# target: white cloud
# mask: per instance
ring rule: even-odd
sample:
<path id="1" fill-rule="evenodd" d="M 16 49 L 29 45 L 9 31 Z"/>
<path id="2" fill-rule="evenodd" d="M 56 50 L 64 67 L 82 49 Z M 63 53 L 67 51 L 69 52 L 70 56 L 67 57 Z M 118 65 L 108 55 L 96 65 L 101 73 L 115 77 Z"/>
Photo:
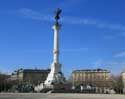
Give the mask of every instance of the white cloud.
<path id="1" fill-rule="evenodd" d="M 103 62 L 103 60 L 102 59 L 98 59 L 98 60 L 92 63 L 92 65 L 93 65 L 97 67 L 97 66 L 101 66 Z"/>
<path id="2" fill-rule="evenodd" d="M 87 48 L 79 48 L 77 49 L 62 49 L 62 52 L 76 52 L 87 51 L 89 49 Z"/>
<path id="3" fill-rule="evenodd" d="M 117 36 L 113 35 L 108 35 L 104 36 L 104 39 L 108 39 L 109 40 L 117 38 Z"/>
<path id="4" fill-rule="evenodd" d="M 118 35 L 124 37 L 125 37 L 125 32 L 122 32 Z"/>
<path id="5" fill-rule="evenodd" d="M 78 17 L 67 16 L 63 16 L 61 19 L 62 22 L 70 24 L 74 24 L 85 25 L 90 25 L 94 26 L 98 28 L 106 29 L 117 30 L 124 32 L 125 30 L 125 26 L 121 24 L 112 24 L 108 22 L 104 22 L 99 20 L 94 19 L 90 19 Z M 24 17 L 29 18 L 34 20 L 45 21 L 54 21 L 54 20 L 53 16 L 49 15 L 50 14 L 46 15 L 41 13 L 37 11 L 35 11 L 31 9 L 26 8 L 22 8 L 23 9 L 19 9 L 17 12 L 18 14 Z"/>
<path id="6" fill-rule="evenodd" d="M 69 9 L 66 10 L 71 10 L 71 8 L 77 5 L 77 6 L 82 3 L 83 4 L 89 0 L 63 0 L 63 2 L 61 2 L 59 6 L 63 8 L 64 7 Z"/>
<path id="7" fill-rule="evenodd" d="M 125 32 L 120 32 L 116 34 L 117 33 L 115 33 L 111 35 L 109 32 L 108 34 L 104 36 L 104 39 L 113 40 L 111 39 L 124 38 L 125 36 Z"/>
<path id="8" fill-rule="evenodd" d="M 99 20 L 91 19 L 82 18 L 76 17 L 65 17 L 64 15 L 63 22 L 72 23 L 70 24 L 75 24 L 88 25 L 96 26 L 98 28 L 108 29 L 115 30 L 125 31 L 125 26 L 121 24 L 112 24 L 107 22 L 107 23 Z"/>
<path id="9" fill-rule="evenodd" d="M 121 73 L 124 69 L 125 71 L 125 60 L 118 60 L 116 59 L 112 60 L 114 59 L 104 60 L 101 59 L 97 60 L 93 63 L 91 64 L 93 68 L 99 68 L 106 69 L 112 71 L 110 72 L 114 74 L 118 74 Z"/>
<path id="10" fill-rule="evenodd" d="M 114 68 L 119 66 L 119 68 L 125 65 L 125 61 L 124 60 L 112 59 L 107 60 L 101 59 L 99 59 L 92 63 L 93 66 L 98 66 L 110 68 Z"/>
<path id="11" fill-rule="evenodd" d="M 116 58 L 122 57 L 125 57 L 125 52 L 121 52 L 116 54 L 113 56 Z"/>
<path id="12" fill-rule="evenodd" d="M 46 15 L 39 12 L 35 11 L 31 9 L 26 8 L 22 8 L 22 9 L 17 10 L 17 14 L 18 14 L 24 17 L 36 20 L 45 21 L 53 21 L 53 19 L 50 15 Z"/>
<path id="13" fill-rule="evenodd" d="M 36 49 L 30 50 L 32 49 L 29 49 L 25 50 L 18 51 L 15 53 L 51 53 L 51 50 L 46 50 L 40 49 Z"/>
<path id="14" fill-rule="evenodd" d="M 45 49 L 47 50 L 39 49 L 34 49 L 30 50 L 32 49 L 29 49 L 25 50 L 18 51 L 15 53 L 52 53 L 53 49 Z M 68 53 L 66 52 L 71 53 L 78 52 L 87 51 L 89 49 L 87 48 L 77 48 L 75 49 L 60 49 L 60 52 L 63 53 Z"/>

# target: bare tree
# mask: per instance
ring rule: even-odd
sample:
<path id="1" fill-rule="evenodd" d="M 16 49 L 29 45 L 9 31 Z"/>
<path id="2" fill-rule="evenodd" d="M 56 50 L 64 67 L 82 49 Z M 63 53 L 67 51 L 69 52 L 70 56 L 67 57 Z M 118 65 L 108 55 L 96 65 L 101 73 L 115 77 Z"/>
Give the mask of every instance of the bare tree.
<path id="1" fill-rule="evenodd" d="M 122 93 L 122 89 L 123 87 L 122 83 L 122 79 L 121 75 L 111 75 L 112 85 L 113 89 L 117 92 L 115 93 Z"/>

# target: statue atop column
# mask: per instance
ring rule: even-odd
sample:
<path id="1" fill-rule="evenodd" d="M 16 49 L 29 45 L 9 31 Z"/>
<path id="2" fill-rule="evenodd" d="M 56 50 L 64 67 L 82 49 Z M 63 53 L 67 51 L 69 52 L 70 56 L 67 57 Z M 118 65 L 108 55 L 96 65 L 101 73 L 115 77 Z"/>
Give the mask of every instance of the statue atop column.
<path id="1" fill-rule="evenodd" d="M 56 19 L 55 25 L 58 25 L 59 24 L 58 21 L 60 19 L 60 15 L 62 11 L 60 8 L 57 8 L 56 12 L 55 10 L 55 21 Z"/>

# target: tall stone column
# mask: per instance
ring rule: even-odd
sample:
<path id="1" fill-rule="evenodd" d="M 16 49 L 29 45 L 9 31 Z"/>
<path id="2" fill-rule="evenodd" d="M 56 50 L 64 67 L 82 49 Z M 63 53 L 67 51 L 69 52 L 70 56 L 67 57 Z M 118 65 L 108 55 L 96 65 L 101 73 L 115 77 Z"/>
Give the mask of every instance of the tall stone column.
<path id="1" fill-rule="evenodd" d="M 54 53 L 53 58 L 53 62 L 55 63 L 59 63 L 59 31 L 61 27 L 61 25 L 60 24 L 56 24 L 52 27 L 54 31 L 54 44 L 53 55 Z"/>
<path id="2" fill-rule="evenodd" d="M 44 85 L 48 87 L 58 84 L 63 83 L 64 85 L 65 79 L 61 71 L 61 64 L 59 62 L 59 31 L 61 27 L 61 26 L 58 21 L 60 18 L 60 16 L 59 16 L 62 10 L 58 8 L 55 12 L 56 12 L 55 21 L 56 19 L 55 23 L 52 28 L 53 28 L 54 32 L 54 41 L 53 56 L 53 61 L 51 65 L 51 69 L 50 73 L 49 73 L 47 78 L 44 84 L 46 84 Z"/>
<path id="3" fill-rule="evenodd" d="M 48 75 L 47 79 L 44 84 L 46 85 L 44 86 L 52 86 L 54 84 L 64 83 L 64 77 L 61 71 L 61 64 L 59 62 L 59 31 L 61 27 L 61 25 L 60 24 L 56 24 L 52 27 L 54 31 L 54 41 L 53 56 L 53 61 L 51 65 L 51 70 L 49 74 Z"/>
<path id="4" fill-rule="evenodd" d="M 55 21 L 55 23 L 52 28 L 53 28 L 54 32 L 54 44 L 53 48 L 54 46 L 53 51 L 53 61 L 51 65 L 51 69 L 50 73 L 49 73 L 47 78 L 44 83 L 42 83 L 34 88 L 36 89 L 34 90 L 39 91 L 45 88 L 52 88 L 56 87 L 57 84 L 57 87 L 59 83 L 59 85 L 62 84 L 62 86 L 65 82 L 65 79 L 62 72 L 61 71 L 61 64 L 59 62 L 59 31 L 61 27 L 61 26 L 58 21 L 60 18 L 59 16 L 62 10 L 58 8 L 55 12 L 56 12 Z"/>

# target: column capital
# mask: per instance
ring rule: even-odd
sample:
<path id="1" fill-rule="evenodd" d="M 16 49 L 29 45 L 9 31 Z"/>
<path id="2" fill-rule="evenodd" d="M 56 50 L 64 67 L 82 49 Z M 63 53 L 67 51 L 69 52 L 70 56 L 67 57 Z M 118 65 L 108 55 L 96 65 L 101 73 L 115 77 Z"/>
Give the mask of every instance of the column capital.
<path id="1" fill-rule="evenodd" d="M 59 30 L 61 28 L 61 24 L 55 24 L 55 26 L 54 24 L 52 28 L 55 30 Z"/>

